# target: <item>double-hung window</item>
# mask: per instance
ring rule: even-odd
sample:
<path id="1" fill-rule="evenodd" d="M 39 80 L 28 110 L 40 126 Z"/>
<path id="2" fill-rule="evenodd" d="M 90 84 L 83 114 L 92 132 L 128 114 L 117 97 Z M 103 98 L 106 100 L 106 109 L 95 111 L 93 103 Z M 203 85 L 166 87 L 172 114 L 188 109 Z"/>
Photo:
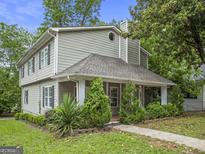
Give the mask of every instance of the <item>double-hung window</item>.
<path id="1" fill-rule="evenodd" d="M 47 87 L 43 87 L 43 107 L 49 108 L 53 108 L 54 102 L 54 86 L 45 86 Z"/>
<path id="2" fill-rule="evenodd" d="M 35 72 L 35 57 L 31 58 L 28 62 L 28 75 L 30 75 Z"/>
<path id="3" fill-rule="evenodd" d="M 25 90 L 24 93 L 24 104 L 28 104 L 28 90 Z"/>
<path id="4" fill-rule="evenodd" d="M 117 107 L 118 105 L 118 87 L 110 87 L 110 103 L 111 107 Z"/>
<path id="5" fill-rule="evenodd" d="M 39 54 L 39 69 L 41 69 L 41 68 L 50 64 L 50 45 L 48 45 L 42 49 Z"/>

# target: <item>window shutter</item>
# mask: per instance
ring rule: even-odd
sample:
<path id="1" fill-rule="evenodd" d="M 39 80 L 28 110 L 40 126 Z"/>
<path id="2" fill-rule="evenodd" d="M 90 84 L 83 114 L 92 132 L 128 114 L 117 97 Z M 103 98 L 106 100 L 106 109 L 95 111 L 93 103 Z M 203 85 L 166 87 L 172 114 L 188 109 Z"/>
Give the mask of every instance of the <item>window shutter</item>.
<path id="1" fill-rule="evenodd" d="M 54 87 L 53 85 L 51 89 L 52 91 L 52 102 L 51 107 L 54 108 Z"/>
<path id="2" fill-rule="evenodd" d="M 33 57 L 32 62 L 32 67 L 33 65 L 32 69 L 34 69 L 32 71 L 34 74 L 35 70 L 35 57 Z"/>
<path id="3" fill-rule="evenodd" d="M 48 46 L 48 65 L 50 65 L 50 43 Z"/>
<path id="4" fill-rule="evenodd" d="M 41 50 L 39 53 L 39 69 L 41 69 Z"/>
<path id="5" fill-rule="evenodd" d="M 42 103 L 43 103 L 42 105 L 44 108 L 45 104 L 44 99 L 45 101 L 44 97 L 45 99 L 45 88 L 43 86 L 43 95 L 42 100 L 43 98 Z"/>

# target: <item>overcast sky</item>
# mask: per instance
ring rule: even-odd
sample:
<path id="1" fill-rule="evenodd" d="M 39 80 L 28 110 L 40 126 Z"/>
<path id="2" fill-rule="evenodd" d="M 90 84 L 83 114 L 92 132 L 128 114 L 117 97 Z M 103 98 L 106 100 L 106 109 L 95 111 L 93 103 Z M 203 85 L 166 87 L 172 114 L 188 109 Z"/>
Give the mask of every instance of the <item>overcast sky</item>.
<path id="1" fill-rule="evenodd" d="M 34 32 L 38 26 L 42 23 L 43 19 L 43 14 L 44 10 L 42 6 L 42 0 L 0 0 L 0 22 L 4 22 L 8 24 L 17 24 L 27 29 L 32 32 Z M 101 6 L 100 15 L 101 15 L 100 19 L 106 22 L 110 22 L 113 18 L 117 20 L 130 19 L 129 6 L 132 6 L 136 4 L 136 0 L 104 0 Z"/>

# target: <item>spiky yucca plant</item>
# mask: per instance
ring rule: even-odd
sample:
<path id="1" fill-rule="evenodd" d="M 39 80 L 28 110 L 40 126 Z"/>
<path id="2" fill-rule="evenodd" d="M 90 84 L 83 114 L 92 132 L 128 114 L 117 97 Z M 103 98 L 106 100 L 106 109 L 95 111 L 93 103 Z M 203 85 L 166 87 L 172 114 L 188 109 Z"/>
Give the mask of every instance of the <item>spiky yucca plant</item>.
<path id="1" fill-rule="evenodd" d="M 81 108 L 73 98 L 69 95 L 64 95 L 63 97 L 63 101 L 60 106 L 56 109 L 56 113 L 54 115 L 54 119 L 51 124 L 50 127 L 52 131 L 53 131 L 60 137 L 64 136 L 65 134 L 72 135 L 73 135 L 73 129 L 74 127 L 78 127 L 81 113 Z"/>

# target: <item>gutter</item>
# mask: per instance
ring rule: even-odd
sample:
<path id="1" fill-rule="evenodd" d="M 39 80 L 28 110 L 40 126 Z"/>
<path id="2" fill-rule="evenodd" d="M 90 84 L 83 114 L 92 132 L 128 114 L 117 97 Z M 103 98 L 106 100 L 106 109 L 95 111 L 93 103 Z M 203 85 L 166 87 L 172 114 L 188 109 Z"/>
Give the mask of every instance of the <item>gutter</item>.
<path id="1" fill-rule="evenodd" d="M 42 34 L 40 38 L 36 39 L 38 40 L 36 41 L 35 42 L 32 46 L 31 48 L 30 46 L 30 48 L 26 50 L 25 54 L 18 60 L 16 64 L 17 66 L 18 68 L 19 66 L 19 65 L 24 58 L 33 50 L 35 50 L 35 46 L 43 39 L 43 36 L 44 38 L 47 34 L 53 37 L 55 37 L 55 35 L 54 35 L 49 31 L 53 29 L 50 28 L 48 29 Z"/>
<path id="2" fill-rule="evenodd" d="M 70 76 L 77 76 L 92 77 L 100 77 L 110 79 L 122 80 L 129 81 L 129 80 L 132 81 L 139 83 L 139 84 L 142 83 L 147 84 L 145 83 L 149 84 L 153 84 L 164 85 L 168 85 L 173 86 L 177 84 L 173 83 L 169 83 L 159 82 L 151 81 L 137 80 L 125 78 L 110 76 L 98 75 L 92 74 L 94 75 L 90 74 L 85 74 L 77 73 L 73 73 L 68 75 L 63 74 L 58 76 L 59 75 L 51 77 L 53 79 L 64 77 L 68 77 L 66 78 L 70 79 Z"/>

